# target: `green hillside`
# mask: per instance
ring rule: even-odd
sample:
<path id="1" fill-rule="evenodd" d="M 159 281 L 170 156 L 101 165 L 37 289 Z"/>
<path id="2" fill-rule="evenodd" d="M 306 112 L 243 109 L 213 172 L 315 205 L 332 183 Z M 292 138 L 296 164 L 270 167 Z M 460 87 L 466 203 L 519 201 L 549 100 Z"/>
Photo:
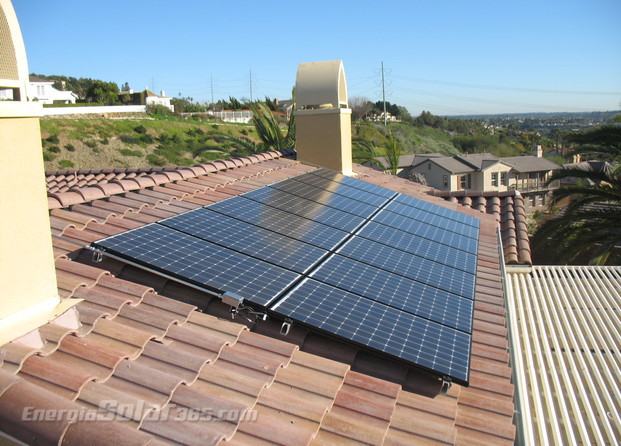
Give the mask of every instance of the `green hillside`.
<path id="1" fill-rule="evenodd" d="M 180 165 L 192 165 L 225 158 L 248 155 L 248 145 L 239 144 L 235 140 L 243 139 L 247 142 L 260 142 L 252 124 L 237 124 L 189 119 L 173 116 L 150 116 L 146 114 L 129 118 L 45 118 L 41 120 L 43 152 L 46 170 L 69 169 L 86 169 Z M 354 121 L 352 128 L 355 157 L 362 141 L 374 147 L 374 156 L 384 156 L 383 147 L 391 134 L 399 144 L 403 154 L 426 153 L 439 153 L 447 155 L 455 155 L 461 153 L 490 152 L 500 156 L 512 156 L 530 152 L 527 148 L 534 142 L 527 133 L 511 134 L 501 132 L 489 133 L 480 122 L 448 119 L 424 115 L 404 122 L 389 123 L 387 127 L 378 122 Z M 427 121 L 421 123 L 423 116 Z"/>

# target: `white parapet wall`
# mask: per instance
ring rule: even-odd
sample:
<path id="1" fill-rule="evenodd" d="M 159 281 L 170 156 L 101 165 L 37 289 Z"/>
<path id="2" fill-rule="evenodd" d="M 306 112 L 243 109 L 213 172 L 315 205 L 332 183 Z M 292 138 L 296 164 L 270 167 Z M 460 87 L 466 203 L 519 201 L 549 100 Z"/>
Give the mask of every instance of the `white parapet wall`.
<path id="1" fill-rule="evenodd" d="M 88 114 L 122 113 L 142 113 L 146 112 L 146 105 L 127 105 L 125 106 L 92 106 L 70 107 L 55 107 L 43 108 L 43 115 L 46 116 L 67 115 Z"/>

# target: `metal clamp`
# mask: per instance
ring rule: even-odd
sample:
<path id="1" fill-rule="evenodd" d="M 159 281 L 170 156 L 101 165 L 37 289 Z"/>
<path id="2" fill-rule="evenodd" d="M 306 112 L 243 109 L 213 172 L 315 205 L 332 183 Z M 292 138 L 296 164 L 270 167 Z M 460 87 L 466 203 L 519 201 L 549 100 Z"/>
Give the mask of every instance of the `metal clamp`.
<path id="1" fill-rule="evenodd" d="M 95 250 L 94 249 L 92 257 L 92 261 L 96 263 L 100 263 L 103 259 L 103 255 L 101 251 Z"/>
<path id="2" fill-rule="evenodd" d="M 280 334 L 284 336 L 286 336 L 288 335 L 292 325 L 293 324 L 293 320 L 289 318 L 285 318 L 280 330 Z"/>
<path id="3" fill-rule="evenodd" d="M 447 377 L 443 377 L 442 381 L 442 385 L 439 393 L 440 395 L 444 395 L 448 392 L 452 385 L 452 381 L 451 378 Z"/>

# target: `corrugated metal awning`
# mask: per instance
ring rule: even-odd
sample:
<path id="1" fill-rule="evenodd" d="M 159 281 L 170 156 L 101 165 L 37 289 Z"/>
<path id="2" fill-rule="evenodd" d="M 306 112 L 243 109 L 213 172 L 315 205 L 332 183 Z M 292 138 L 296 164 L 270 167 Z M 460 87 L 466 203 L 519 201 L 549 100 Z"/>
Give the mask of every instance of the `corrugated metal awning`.
<path id="1" fill-rule="evenodd" d="M 531 273 L 506 271 L 509 319 L 512 336 L 514 371 L 519 398 L 515 409 L 521 412 L 523 437 L 525 444 L 619 444 L 621 440 L 621 267 L 551 266 L 534 266 Z"/>

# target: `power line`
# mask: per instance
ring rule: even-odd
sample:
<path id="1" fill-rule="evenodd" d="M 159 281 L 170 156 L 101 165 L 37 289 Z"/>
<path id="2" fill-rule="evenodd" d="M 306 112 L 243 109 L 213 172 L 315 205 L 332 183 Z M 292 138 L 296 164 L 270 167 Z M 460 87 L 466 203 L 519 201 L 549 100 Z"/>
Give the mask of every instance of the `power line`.
<path id="1" fill-rule="evenodd" d="M 404 80 L 425 83 L 441 85 L 462 87 L 483 89 L 505 91 L 528 92 L 537 93 L 564 94 L 595 95 L 619 95 L 621 92 L 601 91 L 569 90 L 541 89 L 533 88 L 498 86 L 466 83 L 450 81 L 443 81 L 398 75 L 394 77 Z"/>

